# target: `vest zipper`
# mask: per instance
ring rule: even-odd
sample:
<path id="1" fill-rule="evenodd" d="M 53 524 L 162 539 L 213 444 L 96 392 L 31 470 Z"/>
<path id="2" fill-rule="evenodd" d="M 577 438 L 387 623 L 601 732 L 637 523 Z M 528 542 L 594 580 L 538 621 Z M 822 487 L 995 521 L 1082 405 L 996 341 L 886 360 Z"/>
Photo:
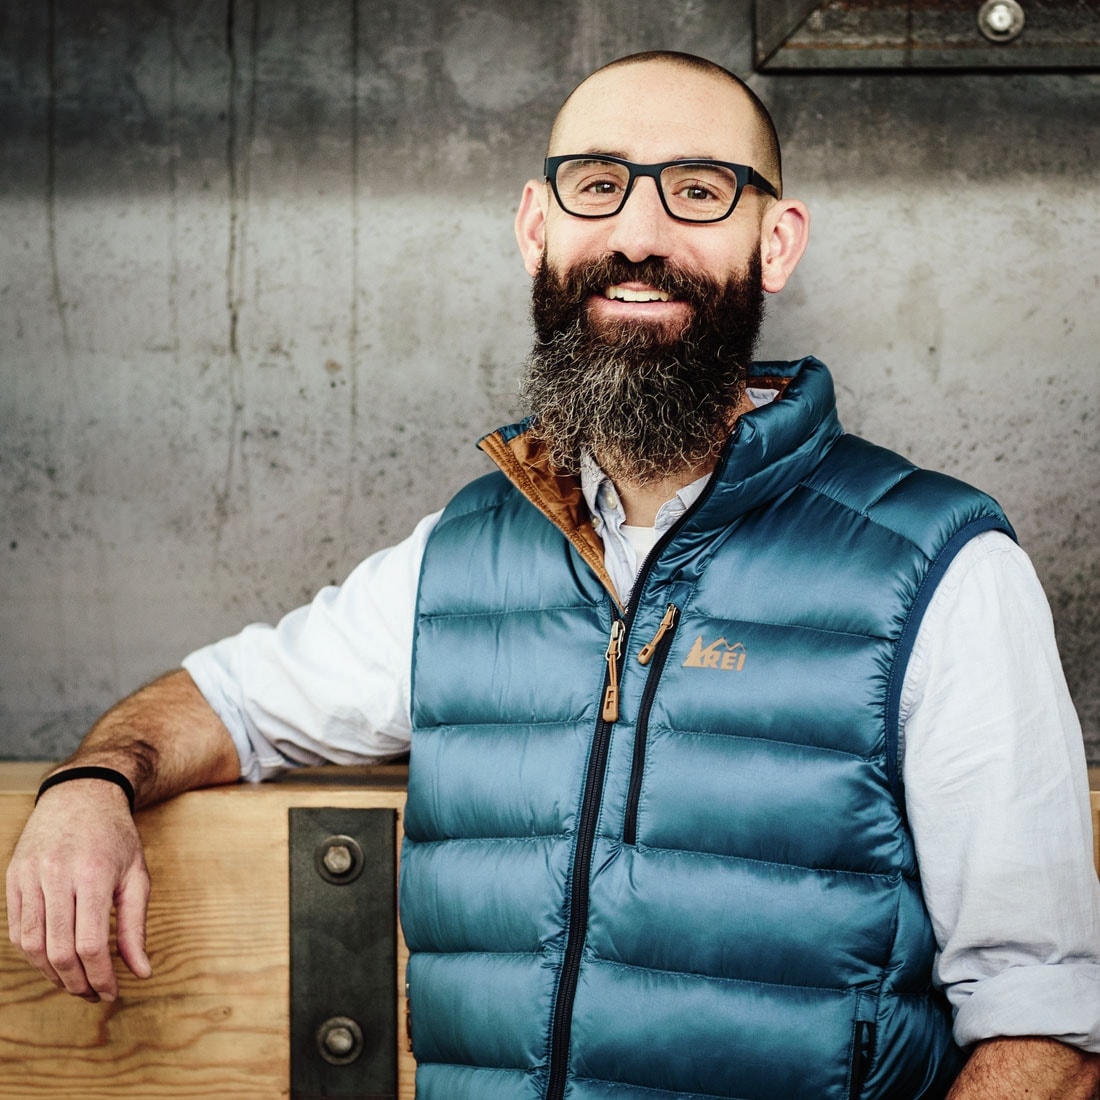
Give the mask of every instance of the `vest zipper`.
<path id="1" fill-rule="evenodd" d="M 607 664 L 607 677 L 601 713 L 602 720 L 607 723 L 613 723 L 617 721 L 619 713 L 619 666 L 622 650 L 622 643 L 625 632 L 625 623 L 617 618 L 613 624 L 609 643 L 605 656 Z"/>
<path id="2" fill-rule="evenodd" d="M 646 558 L 635 580 L 634 593 L 627 606 L 625 620 L 614 619 L 607 654 L 607 672 L 602 698 L 601 715 L 597 723 L 585 781 L 574 863 L 570 883 L 569 926 L 563 963 L 553 1013 L 550 1049 L 550 1063 L 546 1100 L 563 1100 L 567 1076 L 573 1007 L 587 928 L 591 860 L 608 756 L 612 726 L 618 715 L 619 691 L 619 659 L 638 607 L 638 598 L 654 565 L 665 548 L 689 519 L 701 509 L 713 491 L 715 480 L 713 476 L 701 495 L 657 542 Z M 604 711 L 615 714 L 613 719 L 604 719 Z"/>
<path id="3" fill-rule="evenodd" d="M 632 846 L 636 843 L 637 817 L 645 758 L 649 716 L 656 691 L 673 639 L 678 613 L 677 607 L 670 602 L 653 638 L 638 652 L 637 659 L 640 664 L 645 665 L 652 663 L 642 695 L 635 731 L 635 738 L 630 781 L 628 791 L 623 839 L 624 844 Z"/>
<path id="4" fill-rule="evenodd" d="M 573 1007 L 587 927 L 590 868 L 613 724 L 618 718 L 619 688 L 619 664 L 626 627 L 622 619 L 614 619 L 605 658 L 607 665 L 600 718 L 597 722 L 586 774 L 577 833 L 576 849 L 570 884 L 569 921 L 566 946 L 553 1014 L 547 1100 L 562 1100 L 566 1082 Z"/>

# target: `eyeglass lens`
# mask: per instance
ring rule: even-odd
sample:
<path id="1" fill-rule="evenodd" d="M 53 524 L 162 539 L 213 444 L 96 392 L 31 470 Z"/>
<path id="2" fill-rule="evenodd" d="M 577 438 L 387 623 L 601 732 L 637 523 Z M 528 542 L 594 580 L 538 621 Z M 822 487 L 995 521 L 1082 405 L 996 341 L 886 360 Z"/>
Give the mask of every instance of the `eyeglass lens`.
<path id="1" fill-rule="evenodd" d="M 660 174 L 660 187 L 669 211 L 677 218 L 701 221 L 722 219 L 731 211 L 738 197 L 739 186 L 736 175 L 728 169 L 708 164 L 678 163 L 664 168 Z M 596 216 L 616 213 L 625 200 L 630 174 L 626 165 L 597 158 L 579 158 L 565 161 L 557 167 L 556 186 L 561 203 L 567 212 L 582 216 Z"/>

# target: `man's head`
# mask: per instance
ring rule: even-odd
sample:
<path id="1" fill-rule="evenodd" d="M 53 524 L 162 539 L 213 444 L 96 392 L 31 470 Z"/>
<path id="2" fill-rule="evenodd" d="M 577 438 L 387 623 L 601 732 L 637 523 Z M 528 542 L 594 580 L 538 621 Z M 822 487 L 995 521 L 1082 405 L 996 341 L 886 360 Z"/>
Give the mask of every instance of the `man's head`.
<path id="1" fill-rule="evenodd" d="M 548 156 L 584 156 L 569 166 L 585 173 L 579 181 L 558 173 L 558 192 L 571 208 L 567 213 L 545 179 L 527 183 L 516 219 L 516 233 L 526 268 L 535 279 L 534 314 L 538 338 L 524 390 L 559 466 L 576 469 L 577 449 L 590 449 L 611 476 L 642 483 L 712 461 L 729 431 L 762 316 L 762 292 L 780 290 L 804 250 L 808 218 L 803 204 L 782 199 L 779 146 L 767 111 L 741 81 L 720 67 L 689 55 L 657 53 L 630 56 L 603 67 L 579 85 L 564 103 L 552 128 Z M 661 174 L 662 199 L 655 175 L 635 175 L 621 208 L 605 205 L 622 192 L 627 167 L 612 161 L 588 166 L 600 156 L 644 166 L 674 162 L 716 161 L 753 168 L 758 174 L 699 166 L 697 172 L 678 163 Z M 602 427 L 586 423 L 586 409 Z M 734 210 L 724 215 L 739 190 Z"/>
<path id="2" fill-rule="evenodd" d="M 711 78 L 726 86 L 735 96 L 743 98 L 750 113 L 747 135 L 751 143 L 752 153 L 750 163 L 781 191 L 781 151 L 777 133 L 768 109 L 745 82 L 723 67 L 695 55 L 671 51 L 650 51 L 629 55 L 613 61 L 595 71 L 577 86 L 562 105 L 552 125 L 547 154 L 554 155 L 562 144 L 562 131 L 570 111 L 592 87 L 600 87 L 600 78 L 606 75 L 631 76 L 618 71 L 637 66 L 659 66 L 671 71 L 672 80 L 686 80 L 686 74 L 693 73 L 704 78 Z M 733 118 L 726 122 L 740 126 Z"/>

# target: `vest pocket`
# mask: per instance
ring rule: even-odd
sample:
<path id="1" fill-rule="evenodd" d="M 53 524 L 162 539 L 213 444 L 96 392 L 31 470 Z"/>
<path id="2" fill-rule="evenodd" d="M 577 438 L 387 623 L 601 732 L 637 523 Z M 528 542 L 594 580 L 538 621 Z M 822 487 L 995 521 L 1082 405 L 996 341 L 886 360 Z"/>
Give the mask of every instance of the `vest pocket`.
<path id="1" fill-rule="evenodd" d="M 857 1017 L 854 1022 L 849 1071 L 849 1100 L 859 1100 L 872 1063 L 875 1051 L 876 1026 L 874 1022 L 858 1018 L 860 1014 L 857 1008 Z M 863 1007 L 864 1000 L 861 996 L 859 1000 L 859 1008 Z"/>

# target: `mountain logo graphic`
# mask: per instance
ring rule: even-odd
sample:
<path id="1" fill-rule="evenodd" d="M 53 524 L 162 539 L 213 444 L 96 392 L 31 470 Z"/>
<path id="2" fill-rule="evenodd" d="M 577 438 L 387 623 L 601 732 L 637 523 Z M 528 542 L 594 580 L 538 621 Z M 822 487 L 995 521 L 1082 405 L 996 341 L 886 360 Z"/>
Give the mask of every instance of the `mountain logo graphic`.
<path id="1" fill-rule="evenodd" d="M 743 644 L 739 642 L 732 644 L 722 637 L 704 647 L 702 634 L 695 639 L 689 653 L 681 667 L 712 669 L 740 672 L 744 669 L 747 653 Z"/>

